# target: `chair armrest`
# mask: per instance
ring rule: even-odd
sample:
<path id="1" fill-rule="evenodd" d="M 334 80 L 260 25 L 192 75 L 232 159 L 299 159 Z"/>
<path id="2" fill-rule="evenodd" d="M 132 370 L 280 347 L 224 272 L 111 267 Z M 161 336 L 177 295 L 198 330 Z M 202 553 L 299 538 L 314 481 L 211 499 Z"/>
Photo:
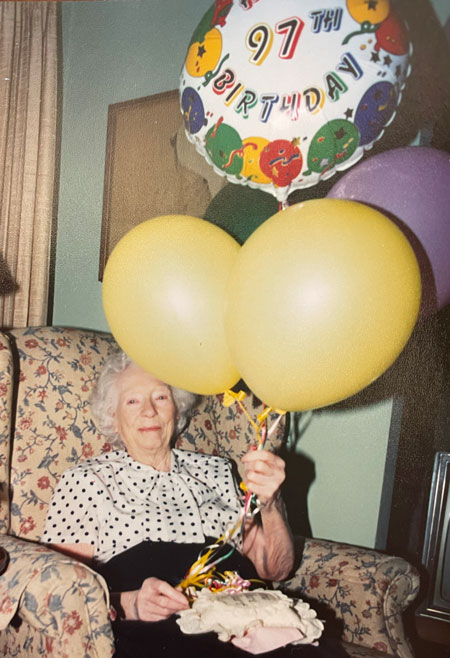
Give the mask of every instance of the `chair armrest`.
<path id="1" fill-rule="evenodd" d="M 4 573 L 8 564 L 9 560 L 9 555 L 7 551 L 3 548 L 0 545 L 0 575 Z"/>
<path id="2" fill-rule="evenodd" d="M 377 551 L 324 540 L 306 539 L 301 563 L 293 578 L 282 584 L 282 588 L 319 603 L 321 607 L 332 609 L 342 624 L 342 636 L 345 641 L 376 649 L 401 658 L 411 658 L 412 654 L 403 628 L 402 613 L 417 596 L 420 582 L 417 570 L 402 558 L 390 556 Z"/>
<path id="3" fill-rule="evenodd" d="M 67 645 L 70 655 L 112 656 L 114 651 L 113 633 L 109 619 L 109 592 L 105 581 L 100 575 L 85 565 L 46 546 L 30 542 L 11 536 L 1 535 L 0 544 L 9 554 L 9 564 L 0 579 L 0 628 L 4 630 L 17 612 L 22 621 L 45 633 L 48 649 Z"/>

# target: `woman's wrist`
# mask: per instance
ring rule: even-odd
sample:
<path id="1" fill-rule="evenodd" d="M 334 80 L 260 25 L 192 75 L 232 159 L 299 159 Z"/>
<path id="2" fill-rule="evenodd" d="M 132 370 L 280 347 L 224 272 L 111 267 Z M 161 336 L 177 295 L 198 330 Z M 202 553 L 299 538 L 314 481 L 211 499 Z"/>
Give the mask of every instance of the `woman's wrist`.
<path id="1" fill-rule="evenodd" d="M 258 506 L 261 513 L 265 513 L 275 511 L 282 513 L 284 512 L 284 504 L 281 495 L 280 491 L 278 490 L 273 497 L 265 501 L 258 499 Z"/>
<path id="2" fill-rule="evenodd" d="M 111 602 L 117 613 L 119 619 L 138 620 L 140 619 L 137 605 L 137 599 L 138 591 L 126 591 L 128 592 L 112 593 L 111 596 Z"/>

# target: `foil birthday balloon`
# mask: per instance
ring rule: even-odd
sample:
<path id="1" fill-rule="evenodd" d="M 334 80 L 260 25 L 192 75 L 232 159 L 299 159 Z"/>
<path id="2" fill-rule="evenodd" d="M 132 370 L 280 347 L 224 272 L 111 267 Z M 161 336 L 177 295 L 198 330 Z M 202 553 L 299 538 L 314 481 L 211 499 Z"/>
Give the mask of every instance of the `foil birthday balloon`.
<path id="1" fill-rule="evenodd" d="M 188 138 L 219 174 L 234 182 L 248 185 L 271 193 L 283 202 L 294 189 L 310 187 L 357 162 L 382 134 L 395 115 L 410 68 L 409 60 L 412 49 L 405 26 L 389 0 L 339 0 L 322 5 L 316 0 L 217 0 L 199 23 L 192 37 L 182 71 L 180 87 L 181 108 Z"/>

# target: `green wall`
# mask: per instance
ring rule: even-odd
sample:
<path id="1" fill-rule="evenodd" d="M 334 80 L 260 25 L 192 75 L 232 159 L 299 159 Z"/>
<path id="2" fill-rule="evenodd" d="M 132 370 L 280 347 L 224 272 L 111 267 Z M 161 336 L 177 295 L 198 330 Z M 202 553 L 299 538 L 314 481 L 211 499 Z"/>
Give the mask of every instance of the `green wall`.
<path id="1" fill-rule="evenodd" d="M 61 160 L 53 324 L 60 325 L 107 329 L 101 303 L 101 285 L 97 280 L 100 240 L 108 105 L 176 88 L 188 41 L 196 24 L 212 0 L 105 0 L 101 2 L 63 2 L 62 7 L 63 49 L 63 106 Z M 325 410 L 301 417 L 301 437 L 295 449 L 314 464 L 315 478 L 309 490 L 308 501 L 309 517 L 314 535 L 369 546 L 383 547 L 392 474 L 395 466 L 395 417 L 392 399 L 349 409 Z M 445 22 L 449 12 L 449 0 L 435 0 L 440 21 Z"/>
<path id="2" fill-rule="evenodd" d="M 211 4 L 210 0 L 108 0 L 101 2 L 62 2 L 63 52 L 63 108 L 60 181 L 53 324 L 68 325 L 107 329 L 101 303 L 101 285 L 98 281 L 98 264 L 101 226 L 108 105 L 176 88 L 190 37 L 201 16 Z"/>

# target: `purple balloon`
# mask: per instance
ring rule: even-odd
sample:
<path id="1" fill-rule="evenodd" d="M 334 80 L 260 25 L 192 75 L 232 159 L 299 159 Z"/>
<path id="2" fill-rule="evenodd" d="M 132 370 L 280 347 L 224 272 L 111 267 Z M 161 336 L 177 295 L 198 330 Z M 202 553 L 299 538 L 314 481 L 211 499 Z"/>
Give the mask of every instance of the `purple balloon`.
<path id="1" fill-rule="evenodd" d="M 423 290 L 421 316 L 429 315 L 450 302 L 450 153 L 427 147 L 411 146 L 388 151 L 369 158 L 356 165 L 333 186 L 327 197 L 359 201 L 376 208 L 385 214 L 401 228 L 412 244 L 421 270 Z"/>

